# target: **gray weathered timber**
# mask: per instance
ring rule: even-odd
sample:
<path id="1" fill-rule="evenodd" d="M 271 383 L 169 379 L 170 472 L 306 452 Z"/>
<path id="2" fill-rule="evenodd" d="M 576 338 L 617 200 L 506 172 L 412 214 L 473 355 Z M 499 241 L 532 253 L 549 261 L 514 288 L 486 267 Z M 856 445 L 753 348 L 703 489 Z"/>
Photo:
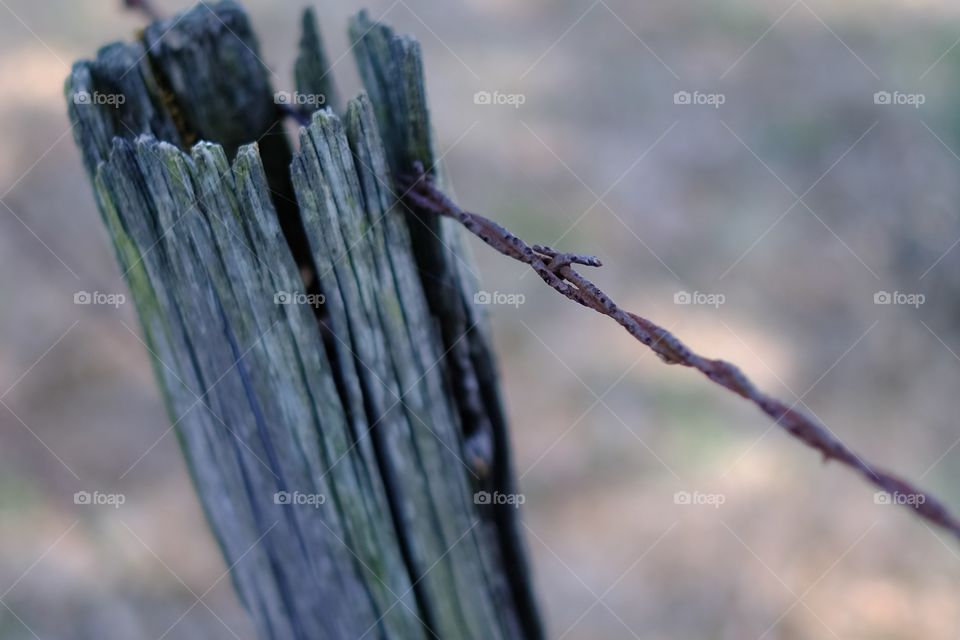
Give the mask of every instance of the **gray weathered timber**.
<path id="1" fill-rule="evenodd" d="M 323 96 L 323 100 L 308 101 L 306 110 L 316 110 L 324 106 L 336 110 L 340 104 L 334 81 L 334 77 L 325 53 L 321 36 L 313 9 L 308 7 L 303 13 L 301 26 L 302 34 L 299 44 L 299 49 L 294 69 L 295 87 L 298 92 L 309 97 Z"/>
<path id="2" fill-rule="evenodd" d="M 508 428 L 501 401 L 494 356 L 485 323 L 472 301 L 477 284 L 460 228 L 452 221 L 420 212 L 406 217 L 425 294 L 441 334 L 445 351 L 444 368 L 461 417 L 463 457 L 477 470 L 473 476 L 477 490 L 512 494 L 517 491 L 510 451 Z M 364 10 L 351 21 L 349 29 L 363 82 L 370 95 L 385 143 L 390 170 L 398 174 L 410 171 L 414 162 L 419 162 L 442 183 L 443 177 L 434 152 L 420 44 L 412 37 L 395 35 L 388 26 L 372 22 Z M 517 509 L 482 509 L 483 520 L 491 525 L 488 533 L 499 540 L 490 544 L 501 552 L 504 571 L 496 576 L 507 581 L 504 598 L 517 607 L 523 632 L 532 638 L 544 635 L 535 600 Z"/>
<path id="3" fill-rule="evenodd" d="M 360 15 L 350 26 L 367 94 L 350 101 L 342 118 L 327 109 L 313 114 L 295 152 L 283 134 L 270 80 L 245 14 L 236 3 L 221 1 L 148 27 L 142 43 L 109 45 L 92 61 L 79 62 L 67 82 L 68 108 L 100 210 L 138 312 L 161 389 L 204 509 L 228 563 L 234 583 L 262 639 L 542 638 L 514 506 L 477 505 L 476 491 L 515 492 L 506 430 L 488 337 L 471 301 L 474 289 L 460 236 L 443 221 L 399 209 L 393 178 L 419 160 L 430 167 L 433 157 L 419 46 Z M 298 91 L 335 95 L 313 16 L 307 13 L 295 77 Z M 73 98 L 97 93 L 124 95 L 121 105 Z"/>

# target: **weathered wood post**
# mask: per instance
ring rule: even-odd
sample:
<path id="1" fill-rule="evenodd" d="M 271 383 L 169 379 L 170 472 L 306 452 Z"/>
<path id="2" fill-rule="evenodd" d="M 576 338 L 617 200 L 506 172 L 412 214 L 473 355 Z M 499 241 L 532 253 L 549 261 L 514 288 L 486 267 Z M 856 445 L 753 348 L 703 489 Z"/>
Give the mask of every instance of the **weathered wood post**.
<path id="1" fill-rule="evenodd" d="M 327 109 L 311 113 L 294 150 L 281 125 L 288 109 L 278 105 L 248 20 L 238 4 L 227 1 L 198 7 L 173 19 L 150 25 L 139 42 L 109 44 L 91 61 L 77 62 L 66 85 L 69 112 L 98 205 L 137 308 L 158 379 L 197 489 L 242 600 L 263 639 L 541 638 L 543 631 L 534 601 L 516 507 L 482 497 L 515 493 L 507 431 L 486 326 L 472 303 L 474 291 L 457 227 L 425 212 L 400 211 L 394 178 L 418 161 L 431 168 L 434 158 L 419 45 L 360 14 L 349 26 L 366 93 L 350 101 L 340 116 Z M 298 93 L 337 101 L 313 16 L 307 12 L 295 74 Z"/>

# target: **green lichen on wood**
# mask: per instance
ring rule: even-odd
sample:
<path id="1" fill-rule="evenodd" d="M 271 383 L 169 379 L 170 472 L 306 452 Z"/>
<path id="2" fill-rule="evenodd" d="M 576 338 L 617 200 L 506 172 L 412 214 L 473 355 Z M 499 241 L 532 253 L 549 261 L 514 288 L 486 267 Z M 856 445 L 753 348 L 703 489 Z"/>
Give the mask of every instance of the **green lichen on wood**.
<path id="1" fill-rule="evenodd" d="M 343 119 L 326 110 L 315 112 L 295 155 L 280 130 L 268 71 L 260 61 L 252 29 L 237 3 L 207 4 L 147 29 L 142 44 L 115 44 L 101 50 L 96 60 L 76 64 L 66 86 L 71 119 L 117 259 L 128 281 L 160 385 L 202 504 L 260 637 L 275 639 L 538 638 L 543 634 L 531 595 L 513 507 L 508 514 L 474 504 L 476 489 L 512 489 L 507 440 L 487 337 L 469 302 L 474 292 L 455 251 L 461 239 L 450 225 L 405 214 L 396 197 L 394 176 L 417 160 L 430 164 L 433 156 L 419 45 L 360 15 L 350 26 L 366 30 L 355 50 L 368 95 L 349 101 Z M 313 14 L 307 12 L 296 73 L 298 91 L 334 94 Z M 489 477 L 476 474 L 466 440 L 487 437 L 495 471 Z M 127 99 L 116 107 L 73 100 L 76 94 L 120 90 Z M 276 495 L 323 495 L 324 504 L 284 504 Z M 290 304 L 277 294 L 326 297 L 322 305 Z"/>

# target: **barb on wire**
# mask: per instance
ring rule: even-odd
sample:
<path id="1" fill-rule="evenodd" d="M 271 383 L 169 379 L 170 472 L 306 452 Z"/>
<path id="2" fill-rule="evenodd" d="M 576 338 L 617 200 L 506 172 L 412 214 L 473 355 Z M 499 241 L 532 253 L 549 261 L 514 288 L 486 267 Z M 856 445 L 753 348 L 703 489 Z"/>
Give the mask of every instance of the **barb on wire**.
<path id="1" fill-rule="evenodd" d="M 425 173 L 421 164 L 416 163 L 413 175 L 400 176 L 403 198 L 414 209 L 456 219 L 469 231 L 501 253 L 528 265 L 551 287 L 571 300 L 612 318 L 638 340 L 651 349 L 666 363 L 694 368 L 716 383 L 752 402 L 790 434 L 822 454 L 825 462 L 835 460 L 859 473 L 870 483 L 891 495 L 906 497 L 897 502 L 909 507 L 920 517 L 947 530 L 960 540 L 960 520 L 950 513 L 942 502 L 908 482 L 864 460 L 831 434 L 825 427 L 802 411 L 762 392 L 735 365 L 722 360 L 706 358 L 694 352 L 669 331 L 646 319 L 621 308 L 599 288 L 575 270 L 574 265 L 601 267 L 601 261 L 593 256 L 564 253 L 542 245 L 529 245 L 499 224 L 480 215 L 462 210 L 435 185 L 431 176 Z"/>

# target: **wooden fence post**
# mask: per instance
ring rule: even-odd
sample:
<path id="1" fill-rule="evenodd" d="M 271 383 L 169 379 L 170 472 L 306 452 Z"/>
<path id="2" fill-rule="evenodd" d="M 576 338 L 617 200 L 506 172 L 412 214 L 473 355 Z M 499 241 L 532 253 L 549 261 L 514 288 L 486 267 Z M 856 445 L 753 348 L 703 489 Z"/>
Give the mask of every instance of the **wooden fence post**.
<path id="1" fill-rule="evenodd" d="M 166 403 L 199 495 L 237 587 L 262 639 L 542 638 L 543 630 L 534 600 L 516 506 L 485 497 L 517 493 L 489 336 L 473 302 L 474 287 L 457 225 L 424 212 L 401 212 L 393 177 L 421 162 L 436 174 L 419 45 L 360 14 L 349 25 L 366 94 L 349 101 L 341 117 L 326 109 L 313 112 L 295 150 L 283 134 L 284 107 L 278 104 L 249 22 L 239 5 L 225 0 L 149 26 L 140 42 L 109 44 L 92 61 L 77 62 L 66 85 L 69 112 L 99 208 L 136 306 Z M 312 12 L 306 12 L 295 76 L 298 93 L 336 98 Z"/>

